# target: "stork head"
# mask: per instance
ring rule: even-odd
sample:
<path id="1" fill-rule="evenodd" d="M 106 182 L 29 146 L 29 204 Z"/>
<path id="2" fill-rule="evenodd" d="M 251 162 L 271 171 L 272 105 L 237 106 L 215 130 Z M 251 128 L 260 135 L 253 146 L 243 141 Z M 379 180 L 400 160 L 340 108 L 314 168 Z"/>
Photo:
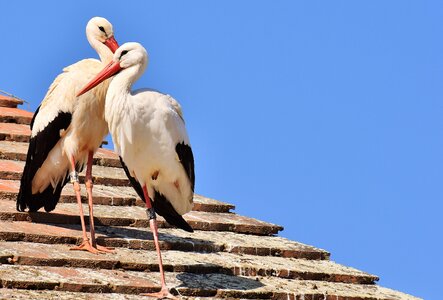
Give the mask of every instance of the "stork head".
<path id="1" fill-rule="evenodd" d="M 113 60 L 88 83 L 77 95 L 77 97 L 87 92 L 105 80 L 115 75 L 125 69 L 131 83 L 138 79 L 144 71 L 148 62 L 148 55 L 146 50 L 140 43 L 130 42 L 124 44 L 118 48 L 113 57 Z"/>
<path id="2" fill-rule="evenodd" d="M 147 65 L 148 61 L 148 55 L 146 50 L 141 44 L 134 42 L 129 42 L 124 44 L 116 51 L 114 55 L 113 62 L 120 64 L 121 69 L 125 69 L 136 66 L 142 69 L 140 72 L 142 73 L 145 69 Z"/>
<path id="3" fill-rule="evenodd" d="M 118 44 L 115 39 L 112 25 L 107 19 L 100 17 L 93 17 L 88 23 L 86 27 L 86 32 L 87 38 L 92 47 L 94 47 L 94 43 L 97 41 L 101 43 L 106 45 L 113 53 L 118 49 Z"/>

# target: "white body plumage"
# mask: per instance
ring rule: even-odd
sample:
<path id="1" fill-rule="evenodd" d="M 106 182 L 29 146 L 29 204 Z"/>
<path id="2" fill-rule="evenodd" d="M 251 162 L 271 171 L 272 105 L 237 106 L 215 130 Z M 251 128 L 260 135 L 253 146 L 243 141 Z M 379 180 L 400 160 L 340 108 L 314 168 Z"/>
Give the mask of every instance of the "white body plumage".
<path id="1" fill-rule="evenodd" d="M 81 87 L 91 80 L 96 73 L 102 69 L 105 64 L 95 59 L 85 59 L 64 69 L 62 74 L 58 76 L 51 86 L 40 107 L 39 112 L 34 121 L 31 137 L 36 136 L 62 112 L 71 113 L 71 122 L 68 128 L 60 131 L 60 139 L 49 153 L 47 158 L 35 175 L 32 184 L 32 193 L 43 192 L 51 182 L 54 188 L 59 181 L 63 180 L 70 165 L 70 157 L 74 157 L 75 161 L 81 165 L 85 165 L 90 151 L 95 152 L 108 132 L 107 124 L 104 118 L 104 109 L 105 95 L 110 81 L 105 82 L 90 93 L 83 95 L 77 99 L 75 95 Z"/>
<path id="2" fill-rule="evenodd" d="M 175 149 L 178 143 L 190 144 L 184 123 L 180 106 L 177 101 L 170 96 L 151 90 L 139 90 L 126 94 L 121 94 L 121 84 L 125 79 L 119 78 L 120 74 L 114 78 L 109 87 L 105 107 L 105 116 L 116 150 L 123 159 L 130 172 L 139 182 L 142 186 L 146 185 L 150 195 L 154 195 L 154 189 L 166 196 L 179 214 L 183 214 L 191 210 L 192 206 L 193 193 L 189 179 L 178 157 Z"/>

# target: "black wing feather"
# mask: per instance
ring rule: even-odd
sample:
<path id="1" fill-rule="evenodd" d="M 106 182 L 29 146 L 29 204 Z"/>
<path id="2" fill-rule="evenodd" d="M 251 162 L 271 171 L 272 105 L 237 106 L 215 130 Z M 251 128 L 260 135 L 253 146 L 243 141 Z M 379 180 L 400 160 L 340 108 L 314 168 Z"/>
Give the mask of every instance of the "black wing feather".
<path id="1" fill-rule="evenodd" d="M 17 198 L 17 210 L 23 211 L 27 208 L 31 211 L 36 211 L 42 207 L 48 212 L 53 210 L 58 202 L 63 187 L 68 181 L 68 172 L 63 180 L 54 188 L 50 184 L 43 193 L 32 194 L 32 181 L 37 171 L 43 164 L 52 148 L 56 145 L 60 138 L 60 130 L 67 129 L 71 122 L 72 114 L 68 112 L 59 112 L 55 119 L 50 122 L 45 128 L 30 139 L 26 162 L 22 176 L 19 192 Z M 36 111 L 31 122 L 31 129 L 40 110 L 40 105 Z"/>
<path id="2" fill-rule="evenodd" d="M 32 131 L 35 119 L 39 112 L 41 105 L 39 105 L 34 114 L 31 121 L 30 126 L 31 131 Z"/>
<path id="3" fill-rule="evenodd" d="M 176 152 L 178 156 L 180 161 L 183 166 L 188 177 L 191 183 L 192 192 L 193 190 L 194 192 L 195 182 L 194 161 L 193 153 L 191 147 L 183 142 L 182 143 L 178 143 L 176 146 Z"/>
<path id="4" fill-rule="evenodd" d="M 167 221 L 171 225 L 189 232 L 193 232 L 192 228 L 184 219 L 180 214 L 178 214 L 172 205 L 163 195 L 156 191 L 155 192 L 154 199 L 151 203 L 155 211 Z M 146 202 L 146 200 L 144 197 L 143 189 L 139 182 L 132 176 L 129 171 L 122 158 L 123 157 L 119 157 L 122 166 L 130 182 L 134 189 L 142 200 Z"/>

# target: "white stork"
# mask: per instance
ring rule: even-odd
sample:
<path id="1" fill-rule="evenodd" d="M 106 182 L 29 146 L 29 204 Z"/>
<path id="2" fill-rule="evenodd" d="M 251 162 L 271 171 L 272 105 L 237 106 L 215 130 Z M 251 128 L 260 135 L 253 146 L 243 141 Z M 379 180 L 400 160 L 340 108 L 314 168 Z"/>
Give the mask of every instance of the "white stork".
<path id="1" fill-rule="evenodd" d="M 70 180 L 73 185 L 80 211 L 80 215 L 83 234 L 83 243 L 79 246 L 70 249 L 75 250 L 85 250 L 93 253 L 108 252 L 112 250 L 96 244 L 93 218 L 92 195 L 92 177 L 91 172 L 93 155 L 101 144 L 108 131 L 107 124 L 104 118 L 104 111 L 105 97 L 109 82 L 104 82 L 87 95 L 77 98 L 76 93 L 99 71 L 110 61 L 118 45 L 114 38 L 112 25 L 105 19 L 100 17 L 93 17 L 86 26 L 86 35 L 89 42 L 99 55 L 101 61 L 94 59 L 85 59 L 63 69 L 63 73 L 58 76 L 51 85 L 44 99 L 36 111 L 31 123 L 31 137 L 17 201 L 17 210 L 22 211 L 36 211 L 43 207 L 48 213 L 55 208 L 64 185 Z M 78 173 L 84 166 L 87 162 L 86 181 L 88 196 L 91 241 L 87 237 L 78 178 Z"/>
<path id="2" fill-rule="evenodd" d="M 105 106 L 105 116 L 116 150 L 119 154 L 127 174 L 141 198 L 145 200 L 151 229 L 153 233 L 158 257 L 162 288 L 160 292 L 151 295 L 159 298 L 172 297 L 166 286 L 160 250 L 158 240 L 158 233 L 155 212 L 163 216 L 170 224 L 188 231 L 192 232 L 192 228 L 181 216 L 191 210 L 193 203 L 193 195 L 195 178 L 194 173 L 194 160 L 184 122 L 182 111 L 179 103 L 170 96 L 153 90 L 143 89 L 131 92 L 131 86 L 142 74 L 147 66 L 148 58 L 146 50 L 139 43 L 125 43 L 115 52 L 113 61 L 98 74 L 79 94 L 83 94 L 101 82 L 114 75 L 107 92 Z"/>

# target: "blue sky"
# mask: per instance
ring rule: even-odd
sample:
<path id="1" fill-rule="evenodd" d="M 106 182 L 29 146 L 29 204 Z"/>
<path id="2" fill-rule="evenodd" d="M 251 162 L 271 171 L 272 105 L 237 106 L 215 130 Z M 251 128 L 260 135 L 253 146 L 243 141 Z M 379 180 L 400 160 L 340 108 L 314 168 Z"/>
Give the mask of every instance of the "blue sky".
<path id="1" fill-rule="evenodd" d="M 0 88 L 29 101 L 25 108 L 34 111 L 50 84 L 63 67 L 87 57 L 97 57 L 85 38 L 85 25 L 92 16 L 106 16 L 113 24 L 118 42 L 138 41 L 146 47 L 150 56 L 150 62 L 146 72 L 134 87 L 151 87 L 172 95 L 182 104 L 196 160 L 196 192 L 235 204 L 237 213 L 284 225 L 283 236 L 332 251 L 332 260 L 381 276 L 381 285 L 429 299 L 436 299 L 442 261 L 439 251 L 442 247 L 443 149 L 443 2 L 435 1 L 187 1 L 41 1 L 2 1 L 0 25 L 2 71 L 0 77 Z"/>

